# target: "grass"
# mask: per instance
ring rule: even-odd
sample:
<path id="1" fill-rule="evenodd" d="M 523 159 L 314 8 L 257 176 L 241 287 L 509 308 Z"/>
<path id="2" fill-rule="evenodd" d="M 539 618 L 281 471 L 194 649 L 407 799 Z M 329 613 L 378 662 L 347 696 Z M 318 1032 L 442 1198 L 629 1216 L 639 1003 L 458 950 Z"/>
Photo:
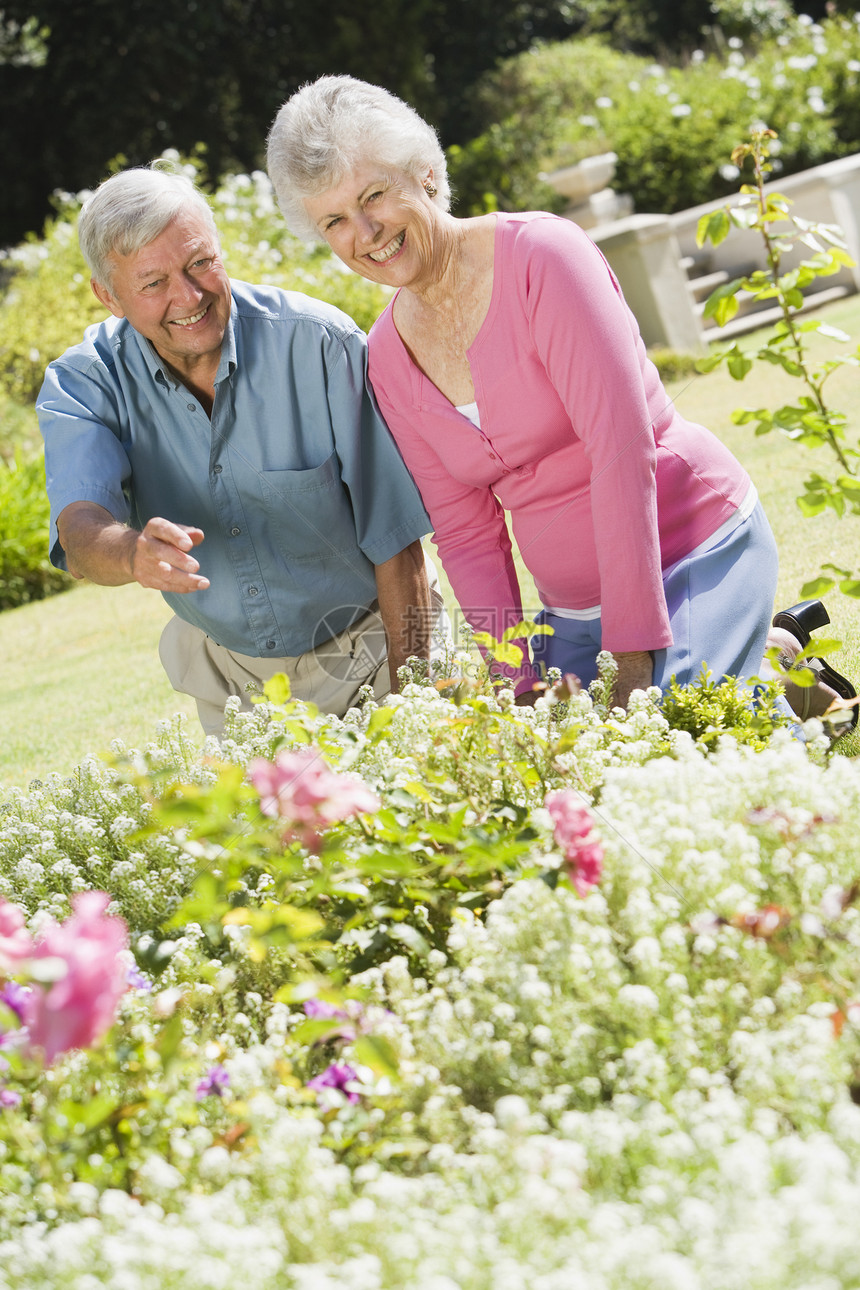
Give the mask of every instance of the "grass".
<path id="1" fill-rule="evenodd" d="M 158 636 L 171 613 L 160 596 L 133 584 L 115 589 L 81 584 L 62 594 L 0 614 L 0 787 L 23 786 L 54 771 L 64 777 L 88 754 L 106 751 L 114 738 L 138 748 L 153 736 L 157 721 L 179 711 L 197 716 L 193 701 L 172 691 L 157 655 Z"/>
<path id="2" fill-rule="evenodd" d="M 157 721 L 181 710 L 196 722 L 193 703 L 171 690 L 157 658 L 157 641 L 170 612 L 158 595 L 135 586 L 108 589 L 85 584 L 57 597 L 0 614 L 0 793 L 12 786 L 24 787 L 52 771 L 65 776 L 88 754 L 108 749 L 113 738 L 137 748 L 152 737 Z M 685 417 L 709 426 L 743 462 L 755 482 L 774 531 L 781 558 L 778 604 L 787 606 L 799 599 L 800 588 L 827 560 L 853 568 L 860 564 L 860 520 L 827 514 L 811 520 L 803 517 L 794 502 L 810 469 L 830 470 L 829 456 L 798 447 L 773 434 L 756 438 L 750 428 L 732 425 L 731 411 L 740 406 L 775 406 L 798 399 L 800 383 L 763 364 L 739 384 L 724 371 L 670 382 L 666 387 Z M 834 664 L 850 677 L 860 677 L 860 605 L 836 592 L 827 599 L 835 633 L 844 645 Z M 860 337 L 860 294 L 827 307 L 821 317 L 855 337 Z M 845 369 L 833 375 L 827 388 L 833 407 L 854 411 L 857 369 Z M 524 604 L 537 605 L 533 582 L 521 567 Z M 853 754 L 860 752 L 860 737 L 843 740 L 839 750 Z M 14 422 L 23 434 L 25 415 Z M 445 577 L 442 586 L 453 604 Z"/>

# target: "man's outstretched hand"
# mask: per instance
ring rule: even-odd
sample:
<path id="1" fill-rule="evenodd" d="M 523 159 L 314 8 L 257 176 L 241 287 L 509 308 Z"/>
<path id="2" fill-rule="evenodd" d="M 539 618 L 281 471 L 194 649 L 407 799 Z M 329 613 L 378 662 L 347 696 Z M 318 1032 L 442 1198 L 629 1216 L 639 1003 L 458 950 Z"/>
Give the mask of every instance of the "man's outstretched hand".
<path id="1" fill-rule="evenodd" d="M 93 502 L 75 502 L 66 507 L 58 517 L 58 535 L 66 557 L 68 571 L 77 579 L 85 578 L 101 585 L 122 585 L 135 580 L 144 587 L 183 594 L 208 588 L 210 580 L 199 574 L 199 563 L 191 551 L 204 540 L 204 532 L 195 526 L 181 525 L 160 517 L 152 517 L 141 532 L 119 522 L 104 508 Z"/>

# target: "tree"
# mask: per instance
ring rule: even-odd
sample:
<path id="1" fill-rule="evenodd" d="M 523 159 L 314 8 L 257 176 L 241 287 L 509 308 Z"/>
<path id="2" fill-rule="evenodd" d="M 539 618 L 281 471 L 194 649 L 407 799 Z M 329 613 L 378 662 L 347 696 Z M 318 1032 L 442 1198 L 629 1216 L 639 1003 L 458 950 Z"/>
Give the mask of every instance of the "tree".
<path id="1" fill-rule="evenodd" d="M 187 152 L 202 142 L 213 179 L 230 167 L 251 168 L 261 163 L 266 132 L 281 102 L 301 84 L 324 73 L 347 73 L 371 80 L 407 98 L 439 128 L 445 143 L 464 137 L 470 123 L 469 88 L 479 75 L 505 56 L 528 47 L 537 37 L 563 36 L 572 29 L 565 0 L 379 0 L 359 11 L 351 4 L 332 2 L 323 11 L 309 0 L 125 0 L 4 0 L 1 32 L 9 32 L 8 48 L 22 48 L 21 32 L 41 34 L 42 62 L 4 56 L 0 38 L 0 137 L 7 162 L 7 180 L 0 198 L 0 245 L 41 226 L 53 189 L 79 190 L 103 179 L 109 161 L 119 154 L 130 164 L 143 164 L 169 146 Z"/>

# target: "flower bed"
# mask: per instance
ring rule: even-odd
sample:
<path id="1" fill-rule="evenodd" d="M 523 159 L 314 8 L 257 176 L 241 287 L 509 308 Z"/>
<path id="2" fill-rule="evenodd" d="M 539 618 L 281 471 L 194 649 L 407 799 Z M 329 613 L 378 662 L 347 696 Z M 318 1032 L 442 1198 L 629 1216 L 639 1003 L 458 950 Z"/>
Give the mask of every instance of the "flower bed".
<path id="1" fill-rule="evenodd" d="M 627 716 L 607 711 L 599 690 L 523 709 L 466 687 L 447 698 L 423 683 L 378 709 L 370 700 L 339 722 L 280 697 L 232 720 L 225 741 L 193 756 L 179 727 L 168 727 L 140 754 L 116 748 L 112 765 L 89 761 L 73 777 L 12 795 L 0 818 L 0 970 L 6 977 L 0 1021 L 0 1289 L 5 1290 L 216 1290 L 239 1281 L 255 1290 L 623 1290 L 834 1290 L 860 1281 L 856 1218 L 860 1194 L 860 927 L 857 869 L 860 781 L 854 764 L 778 730 L 754 743 L 671 730 L 654 692 L 636 697 Z M 70 987 L 90 1029 L 49 1026 L 52 991 Z"/>

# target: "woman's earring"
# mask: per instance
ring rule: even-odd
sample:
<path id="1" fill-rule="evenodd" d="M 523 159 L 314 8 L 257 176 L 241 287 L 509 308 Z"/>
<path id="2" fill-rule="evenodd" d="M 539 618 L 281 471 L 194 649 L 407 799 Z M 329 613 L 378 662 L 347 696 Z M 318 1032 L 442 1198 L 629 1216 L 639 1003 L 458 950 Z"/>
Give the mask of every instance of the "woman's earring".
<path id="1" fill-rule="evenodd" d="M 433 181 L 429 179 L 424 182 L 423 186 L 428 196 L 432 199 L 437 195 L 438 190 Z"/>

